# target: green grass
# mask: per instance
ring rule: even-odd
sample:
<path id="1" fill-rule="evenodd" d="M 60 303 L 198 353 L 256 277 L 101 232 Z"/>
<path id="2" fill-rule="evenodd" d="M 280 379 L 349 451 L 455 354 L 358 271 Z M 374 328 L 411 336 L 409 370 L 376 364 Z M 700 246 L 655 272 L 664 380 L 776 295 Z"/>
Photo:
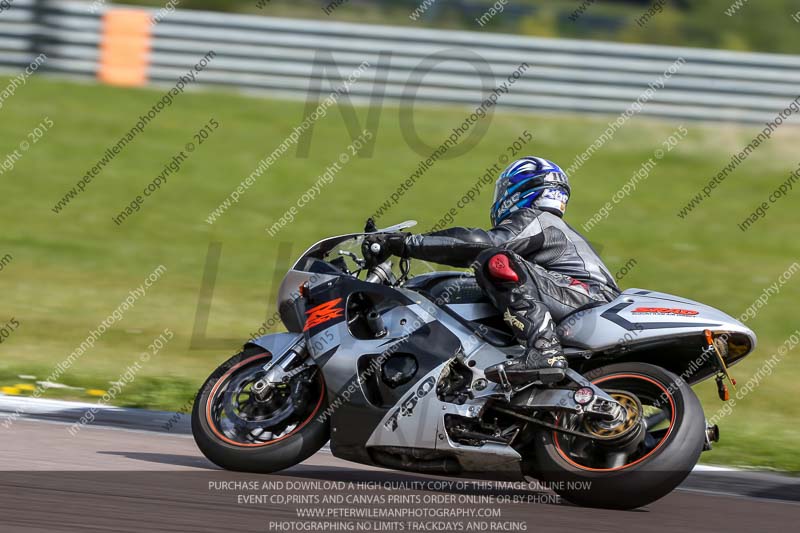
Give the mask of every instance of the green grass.
<path id="1" fill-rule="evenodd" d="M 316 124 L 308 159 L 287 153 L 212 227 L 204 219 L 303 118 L 303 102 L 252 98 L 224 92 L 187 93 L 180 97 L 58 216 L 50 208 L 162 94 L 156 90 L 128 90 L 48 79 L 33 79 L 0 109 L 0 158 L 12 151 L 46 115 L 56 123 L 0 180 L 0 257 L 10 253 L 14 260 L 0 271 L 1 326 L 14 316 L 21 326 L 0 345 L 0 386 L 21 383 L 20 374 L 48 375 L 160 263 L 168 271 L 102 339 L 60 378 L 61 383 L 105 390 L 166 327 L 175 332 L 175 338 L 137 374 L 137 379 L 114 400 L 116 404 L 166 409 L 179 409 L 216 365 L 238 350 L 240 343 L 271 311 L 275 272 L 320 237 L 361 229 L 365 220 L 415 167 L 421 157 L 408 148 L 400 131 L 397 107 L 383 108 L 373 157 L 352 160 L 317 199 L 302 209 L 294 222 L 271 239 L 265 230 L 307 189 L 350 142 L 337 109 Z M 735 226 L 797 166 L 797 130 L 785 126 L 685 221 L 675 213 L 760 128 L 686 123 L 689 136 L 654 169 L 650 177 L 587 236 L 603 246 L 603 256 L 613 271 L 635 257 L 637 264 L 623 281 L 624 287 L 646 287 L 697 299 L 737 316 L 800 255 L 796 197 L 784 199 L 745 234 Z M 603 131 L 609 118 L 497 112 L 481 142 L 466 155 L 440 162 L 379 222 L 387 224 L 414 217 L 423 229 L 432 227 L 525 128 L 535 137 L 525 150 L 568 164 Z M 800 468 L 797 394 L 800 365 L 793 353 L 721 423 L 722 442 L 703 459 L 711 463 L 746 464 L 794 470 Z M 679 124 L 636 117 L 572 177 L 574 193 L 567 218 L 578 228 L 608 199 Z M 733 370 L 744 383 L 798 326 L 795 309 L 800 293 L 800 278 L 790 281 L 750 323 L 761 341 L 756 353 Z M 141 210 L 119 228 L 111 221 L 212 116 L 221 126 Z M 213 242 L 222 242 L 222 254 L 207 332 L 209 338 L 231 339 L 200 349 L 189 349 L 208 246 Z M 416 107 L 415 128 L 430 145 L 440 143 L 465 116 L 466 109 Z M 456 218 L 460 225 L 486 225 L 491 185 Z M 709 415 L 721 407 L 712 382 L 697 387 Z M 278 257 L 280 242 L 292 251 Z M 367 110 L 358 108 L 363 125 Z"/>

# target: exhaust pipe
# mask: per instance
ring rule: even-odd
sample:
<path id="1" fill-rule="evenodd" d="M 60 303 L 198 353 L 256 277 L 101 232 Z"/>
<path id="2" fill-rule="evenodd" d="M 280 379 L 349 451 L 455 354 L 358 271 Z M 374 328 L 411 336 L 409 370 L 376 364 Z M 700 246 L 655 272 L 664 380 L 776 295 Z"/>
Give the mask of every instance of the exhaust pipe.
<path id="1" fill-rule="evenodd" d="M 461 465 L 456 460 L 451 457 L 445 457 L 433 459 L 418 459 L 406 454 L 402 455 L 397 455 L 379 450 L 375 450 L 372 452 L 375 462 L 389 468 L 426 474 L 453 475 L 459 475 L 462 471 Z"/>

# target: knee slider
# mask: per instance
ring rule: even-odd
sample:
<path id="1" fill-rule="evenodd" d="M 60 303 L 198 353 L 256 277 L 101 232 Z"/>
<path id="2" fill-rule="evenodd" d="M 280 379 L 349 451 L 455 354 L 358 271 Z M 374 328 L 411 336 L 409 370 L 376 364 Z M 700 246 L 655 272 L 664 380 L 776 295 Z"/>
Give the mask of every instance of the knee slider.
<path id="1" fill-rule="evenodd" d="M 506 254 L 502 253 L 497 253 L 488 260 L 487 267 L 488 273 L 492 279 L 503 281 L 511 281 L 518 282 L 520 279 L 518 274 L 512 267 Z"/>

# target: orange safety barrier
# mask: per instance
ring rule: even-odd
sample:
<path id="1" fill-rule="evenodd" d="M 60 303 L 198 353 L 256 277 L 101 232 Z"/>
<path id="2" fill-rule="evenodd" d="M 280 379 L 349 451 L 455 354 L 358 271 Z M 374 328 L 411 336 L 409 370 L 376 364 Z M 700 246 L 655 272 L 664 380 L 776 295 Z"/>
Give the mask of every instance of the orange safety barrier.
<path id="1" fill-rule="evenodd" d="M 101 81 L 109 84 L 123 86 L 141 86 L 147 83 L 148 77 L 149 56 L 151 48 L 152 32 L 152 20 L 148 11 L 133 9 L 111 9 L 104 13 L 102 21 L 102 34 L 100 46 L 100 61 L 97 75 Z"/>

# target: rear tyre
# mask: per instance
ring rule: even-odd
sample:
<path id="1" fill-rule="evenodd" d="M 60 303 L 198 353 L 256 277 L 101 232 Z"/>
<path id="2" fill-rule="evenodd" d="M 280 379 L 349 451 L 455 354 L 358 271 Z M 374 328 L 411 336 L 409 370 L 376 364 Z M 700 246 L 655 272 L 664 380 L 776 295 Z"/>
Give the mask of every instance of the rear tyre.
<path id="1" fill-rule="evenodd" d="M 660 367 L 641 363 L 622 363 L 593 370 L 588 377 L 597 385 L 628 406 L 628 411 L 642 413 L 638 424 L 621 425 L 619 445 L 599 444 L 593 440 L 544 429 L 537 431 L 533 445 L 535 455 L 528 473 L 550 484 L 557 493 L 567 501 L 584 506 L 620 509 L 630 509 L 644 506 L 668 494 L 687 477 L 699 459 L 705 440 L 705 419 L 701 404 L 689 385 L 675 375 Z M 556 425 L 599 435 L 611 435 L 617 430 L 586 423 L 574 415 L 561 415 Z"/>
<path id="2" fill-rule="evenodd" d="M 230 359 L 214 371 L 197 394 L 192 413 L 192 432 L 197 445 L 205 456 L 220 467 L 230 470 L 260 473 L 269 473 L 282 470 L 300 463 L 315 453 L 330 439 L 330 425 L 327 417 L 320 418 L 327 405 L 326 388 L 320 371 L 308 377 L 308 383 L 296 384 L 296 377 L 289 386 L 290 391 L 277 394 L 268 402 L 258 401 L 252 389 L 252 384 L 264 375 L 262 368 L 273 355 L 260 348 L 248 348 Z"/>

